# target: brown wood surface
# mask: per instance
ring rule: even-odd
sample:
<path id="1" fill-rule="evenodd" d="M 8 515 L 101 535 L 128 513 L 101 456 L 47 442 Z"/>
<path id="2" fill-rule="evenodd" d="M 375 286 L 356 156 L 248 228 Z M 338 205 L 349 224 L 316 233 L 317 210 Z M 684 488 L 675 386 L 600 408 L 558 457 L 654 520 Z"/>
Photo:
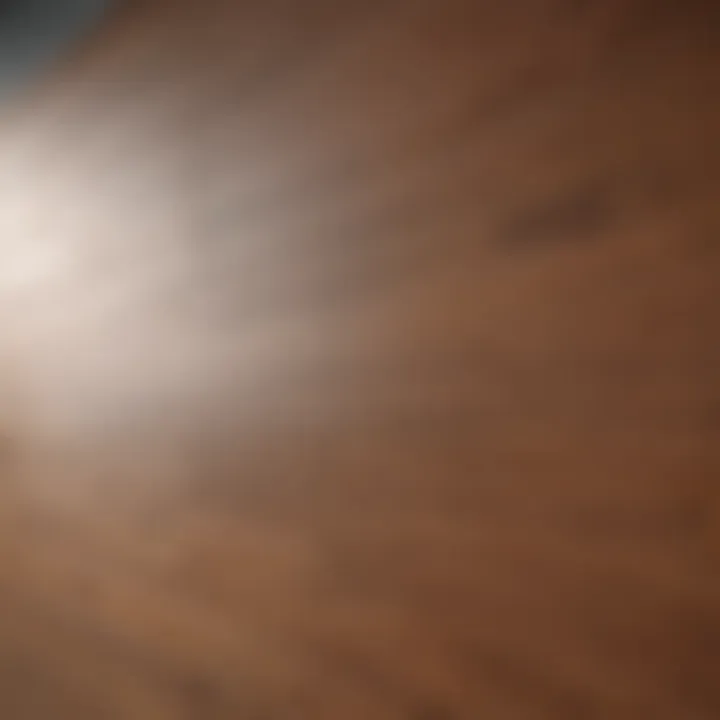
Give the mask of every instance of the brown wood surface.
<path id="1" fill-rule="evenodd" d="M 715 720 L 720 719 L 720 206 L 720 13 L 716 2 L 639 0 L 365 0 L 137 0 L 117 9 L 101 30 L 41 83 L 2 109 L 0 137 L 0 714 L 3 720 Z"/>

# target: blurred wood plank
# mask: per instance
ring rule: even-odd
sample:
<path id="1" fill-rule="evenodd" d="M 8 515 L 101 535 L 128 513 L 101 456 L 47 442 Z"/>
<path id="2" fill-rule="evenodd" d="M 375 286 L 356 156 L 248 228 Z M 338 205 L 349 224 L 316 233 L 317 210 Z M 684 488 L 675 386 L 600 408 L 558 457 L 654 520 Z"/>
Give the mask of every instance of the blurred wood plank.
<path id="1" fill-rule="evenodd" d="M 124 7 L 44 84 L 8 108 L 0 125 L 0 420 L 0 714 L 5 718 L 436 720 L 578 718 L 715 720 L 720 714 L 720 451 L 717 444 L 720 363 L 718 13 L 712 2 L 527 0 L 506 4 L 461 0 L 170 2 L 139 0 Z"/>

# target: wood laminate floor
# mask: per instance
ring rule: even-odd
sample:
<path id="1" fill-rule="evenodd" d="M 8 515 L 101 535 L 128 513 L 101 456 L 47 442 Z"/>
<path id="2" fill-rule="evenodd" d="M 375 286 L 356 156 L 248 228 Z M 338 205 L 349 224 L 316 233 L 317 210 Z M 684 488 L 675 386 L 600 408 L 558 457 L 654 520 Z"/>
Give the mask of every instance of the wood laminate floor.
<path id="1" fill-rule="evenodd" d="M 101 30 L 41 83 L 2 108 L 0 131 L 0 718 L 15 720 L 715 720 L 720 717 L 720 13 L 715 2 L 639 0 L 443 0 L 137 0 L 118 7 Z"/>

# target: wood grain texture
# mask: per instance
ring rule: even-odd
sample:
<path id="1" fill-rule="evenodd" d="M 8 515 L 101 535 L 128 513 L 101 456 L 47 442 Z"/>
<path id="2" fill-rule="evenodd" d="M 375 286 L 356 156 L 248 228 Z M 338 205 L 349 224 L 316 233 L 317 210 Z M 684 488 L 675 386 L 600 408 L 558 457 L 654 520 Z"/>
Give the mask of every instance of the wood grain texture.
<path id="1" fill-rule="evenodd" d="M 3 719 L 412 720 L 716 720 L 720 715 L 720 377 L 718 257 L 720 138 L 718 10 L 713 2 L 402 0 L 139 1 L 119 9 L 101 33 L 0 119 L 0 396 L 0 715 Z"/>

